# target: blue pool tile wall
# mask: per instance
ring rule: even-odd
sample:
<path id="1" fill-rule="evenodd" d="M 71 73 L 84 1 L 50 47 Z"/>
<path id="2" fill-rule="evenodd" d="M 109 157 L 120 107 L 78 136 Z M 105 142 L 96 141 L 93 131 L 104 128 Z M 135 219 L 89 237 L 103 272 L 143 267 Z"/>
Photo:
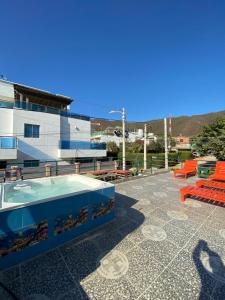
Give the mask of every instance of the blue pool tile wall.
<path id="1" fill-rule="evenodd" d="M 24 207 L 12 208 L 0 211 L 0 269 L 4 269 L 56 247 L 68 241 L 101 225 L 110 221 L 114 218 L 115 187 L 108 187 L 103 189 L 73 195 L 62 198 L 34 204 L 28 205 Z"/>

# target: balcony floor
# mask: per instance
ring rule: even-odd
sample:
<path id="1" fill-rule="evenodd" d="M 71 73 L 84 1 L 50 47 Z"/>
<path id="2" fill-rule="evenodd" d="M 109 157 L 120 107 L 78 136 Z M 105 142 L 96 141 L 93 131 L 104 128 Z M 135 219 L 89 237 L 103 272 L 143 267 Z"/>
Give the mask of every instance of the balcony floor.
<path id="1" fill-rule="evenodd" d="M 182 205 L 179 200 L 179 188 L 189 183 L 193 184 L 197 178 L 191 178 L 186 181 L 173 178 L 171 174 L 162 174 L 123 183 L 117 185 L 116 207 L 116 220 L 97 230 L 47 253 L 0 273 L 0 299 L 16 299 L 9 292 L 13 293 L 20 299 L 38 299 L 42 300 L 53 299 L 118 299 L 164 299 L 212 299 L 225 299 L 225 208 L 196 200 L 188 200 Z"/>

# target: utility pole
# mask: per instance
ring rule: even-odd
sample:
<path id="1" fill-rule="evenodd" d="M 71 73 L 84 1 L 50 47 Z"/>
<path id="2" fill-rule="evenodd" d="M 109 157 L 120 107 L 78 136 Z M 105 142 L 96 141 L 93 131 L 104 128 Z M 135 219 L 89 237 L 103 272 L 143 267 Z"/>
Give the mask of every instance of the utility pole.
<path id="1" fill-rule="evenodd" d="M 126 117 L 125 108 L 121 108 L 119 111 L 113 110 L 109 112 L 110 114 L 113 113 L 121 113 L 122 117 L 122 136 L 123 134 L 122 141 L 122 164 L 123 170 L 126 170 L 126 161 L 125 144 L 125 127 Z"/>
<path id="2" fill-rule="evenodd" d="M 125 125 L 126 119 L 125 108 L 123 108 L 121 109 L 122 117 L 122 126 L 123 142 L 123 151 L 122 156 L 123 170 L 126 170 L 126 159 L 125 154 L 126 156 L 125 151 Z"/>
<path id="3" fill-rule="evenodd" d="M 164 137 L 165 153 L 165 169 L 168 169 L 168 151 L 167 136 L 167 118 L 164 118 Z"/>
<path id="4" fill-rule="evenodd" d="M 144 127 L 144 170 L 147 170 L 147 125 L 145 122 Z"/>

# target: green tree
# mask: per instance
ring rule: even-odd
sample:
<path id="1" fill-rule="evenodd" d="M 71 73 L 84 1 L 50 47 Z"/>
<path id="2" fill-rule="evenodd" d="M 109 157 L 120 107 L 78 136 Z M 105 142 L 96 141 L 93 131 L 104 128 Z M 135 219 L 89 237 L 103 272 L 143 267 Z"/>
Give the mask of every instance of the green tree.
<path id="1" fill-rule="evenodd" d="M 152 153 L 150 152 L 154 153 L 157 153 L 164 152 L 164 142 L 163 138 L 159 137 L 158 138 L 156 141 L 151 141 L 149 145 L 147 147 L 147 152 Z"/>
<path id="2" fill-rule="evenodd" d="M 119 148 L 115 142 L 113 141 L 109 142 L 107 144 L 107 152 L 108 156 L 110 156 L 117 157 L 120 149 Z"/>
<path id="3" fill-rule="evenodd" d="M 143 153 L 144 151 L 144 146 L 143 141 L 139 140 L 141 141 L 138 140 L 132 143 L 131 144 L 129 149 L 131 153 Z"/>
<path id="4" fill-rule="evenodd" d="M 213 155 L 219 160 L 225 161 L 225 119 L 223 119 L 215 122 L 207 126 L 204 126 L 201 133 L 196 137 L 196 142 L 195 146 L 200 155 Z"/>

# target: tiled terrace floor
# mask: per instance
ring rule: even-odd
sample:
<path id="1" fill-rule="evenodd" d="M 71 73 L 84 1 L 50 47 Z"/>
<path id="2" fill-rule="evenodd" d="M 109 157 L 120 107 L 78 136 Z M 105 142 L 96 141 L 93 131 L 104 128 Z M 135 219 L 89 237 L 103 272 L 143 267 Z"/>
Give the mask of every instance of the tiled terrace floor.
<path id="1" fill-rule="evenodd" d="M 171 174 L 162 174 L 124 183 L 117 185 L 116 208 L 117 219 L 92 233 L 45 254 L 6 271 L 0 275 L 0 282 L 19 299 L 38 299 L 42 300 L 53 299 L 104 299 L 142 299 L 183 299 L 225 299 L 225 207 L 217 206 L 195 200 L 188 200 L 183 206 L 179 200 L 179 188 L 187 183 L 194 183 L 195 178 L 191 178 L 186 181 L 173 178 Z M 5 291 L 0 285 L 0 300 L 17 299 Z"/>

